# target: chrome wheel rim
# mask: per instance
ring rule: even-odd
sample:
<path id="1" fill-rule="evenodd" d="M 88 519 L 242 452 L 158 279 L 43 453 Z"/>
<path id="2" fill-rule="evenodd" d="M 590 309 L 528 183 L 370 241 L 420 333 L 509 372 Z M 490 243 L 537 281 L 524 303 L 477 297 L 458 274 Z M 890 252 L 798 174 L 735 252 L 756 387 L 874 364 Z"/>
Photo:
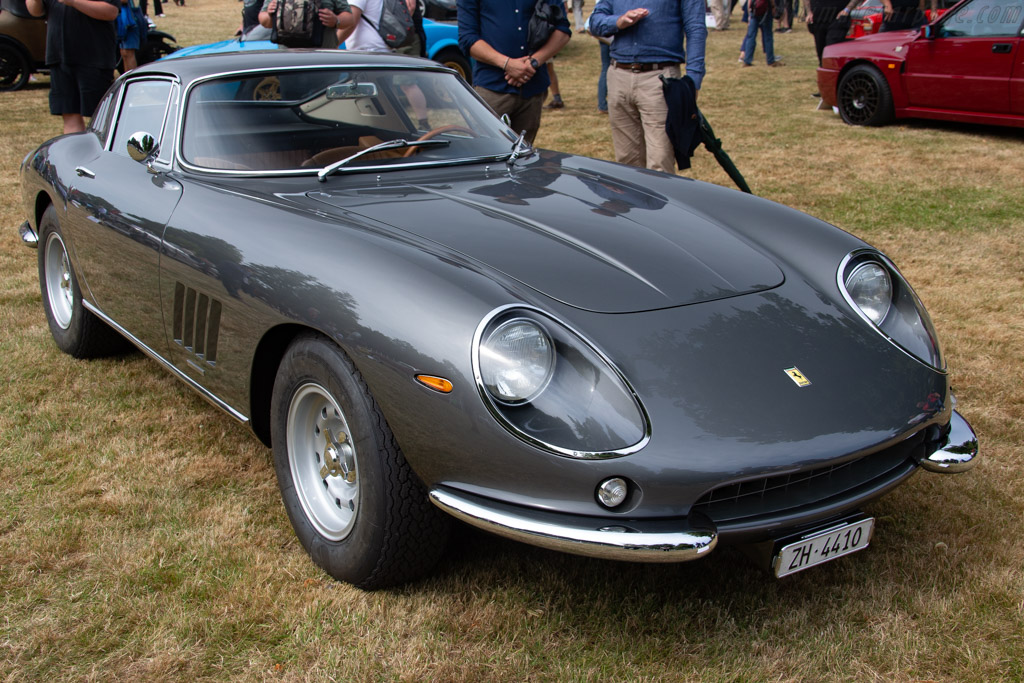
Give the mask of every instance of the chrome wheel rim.
<path id="1" fill-rule="evenodd" d="M 343 412 L 328 391 L 319 384 L 309 383 L 302 386 L 294 395 L 290 403 L 287 422 L 287 445 L 290 469 L 299 502 L 307 519 L 321 536 L 333 541 L 340 541 L 349 535 L 358 512 L 359 492 L 355 449 L 352 443 L 348 424 Z"/>
<path id="2" fill-rule="evenodd" d="M 50 310 L 57 325 L 62 329 L 69 329 L 72 320 L 74 296 L 70 264 L 66 249 L 60 236 L 56 233 L 51 233 L 47 239 L 44 255 L 44 279 Z"/>

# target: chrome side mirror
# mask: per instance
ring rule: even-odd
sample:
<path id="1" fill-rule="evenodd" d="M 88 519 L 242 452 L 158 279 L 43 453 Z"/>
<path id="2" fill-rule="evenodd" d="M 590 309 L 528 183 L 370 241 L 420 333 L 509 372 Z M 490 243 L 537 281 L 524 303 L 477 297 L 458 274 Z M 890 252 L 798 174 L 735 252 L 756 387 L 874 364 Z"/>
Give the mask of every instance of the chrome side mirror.
<path id="1" fill-rule="evenodd" d="M 143 131 L 139 131 L 132 134 L 126 143 L 128 154 L 133 160 L 142 163 L 148 162 L 157 156 L 159 150 L 159 146 L 152 135 Z"/>

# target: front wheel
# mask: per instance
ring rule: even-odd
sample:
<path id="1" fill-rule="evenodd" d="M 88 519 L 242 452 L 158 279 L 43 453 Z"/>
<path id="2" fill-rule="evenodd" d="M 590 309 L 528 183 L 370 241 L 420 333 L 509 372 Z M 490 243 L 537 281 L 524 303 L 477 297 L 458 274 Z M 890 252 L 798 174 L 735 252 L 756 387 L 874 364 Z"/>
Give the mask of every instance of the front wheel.
<path id="1" fill-rule="evenodd" d="M 840 78 L 837 90 L 837 99 L 840 115 L 845 122 L 851 125 L 879 126 L 888 123 L 893 117 L 893 102 L 890 88 L 884 76 L 873 66 L 861 64 L 852 68 Z"/>
<path id="2" fill-rule="evenodd" d="M 125 339 L 84 307 L 81 290 L 66 247 L 54 206 L 50 204 L 45 211 L 39 223 L 38 269 L 44 308 L 51 334 L 57 345 L 62 351 L 76 358 L 86 358 L 108 355 L 126 350 L 128 345 Z"/>
<path id="3" fill-rule="evenodd" d="M 333 577 L 369 591 L 408 581 L 429 571 L 443 552 L 450 519 L 429 502 L 425 488 L 407 464 L 380 410 L 361 377 L 343 351 L 324 337 L 311 334 L 300 337 L 287 350 L 276 376 L 272 400 L 272 443 L 275 468 L 284 505 L 298 539 L 316 564 Z"/>

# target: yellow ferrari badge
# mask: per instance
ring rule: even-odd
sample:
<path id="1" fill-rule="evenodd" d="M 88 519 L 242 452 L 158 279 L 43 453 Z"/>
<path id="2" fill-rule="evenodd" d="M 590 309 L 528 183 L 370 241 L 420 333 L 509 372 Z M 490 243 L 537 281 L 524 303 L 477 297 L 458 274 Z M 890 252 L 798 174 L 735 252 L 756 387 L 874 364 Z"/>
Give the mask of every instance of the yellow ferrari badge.
<path id="1" fill-rule="evenodd" d="M 810 380 L 796 367 L 793 367 L 783 370 L 798 387 L 805 387 L 811 384 Z"/>

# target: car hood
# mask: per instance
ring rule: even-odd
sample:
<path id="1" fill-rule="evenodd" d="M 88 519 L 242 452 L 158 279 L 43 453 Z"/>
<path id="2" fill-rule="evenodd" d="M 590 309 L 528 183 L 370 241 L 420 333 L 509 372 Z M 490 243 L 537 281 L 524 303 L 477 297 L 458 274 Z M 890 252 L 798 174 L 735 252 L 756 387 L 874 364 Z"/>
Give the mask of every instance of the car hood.
<path id="1" fill-rule="evenodd" d="M 842 42 L 827 46 L 824 54 L 824 58 L 855 55 L 859 58 L 870 58 L 904 60 L 906 54 L 907 46 L 920 36 L 920 30 L 916 29 L 884 32 L 863 36 L 855 40 Z"/>
<path id="2" fill-rule="evenodd" d="M 501 164 L 501 173 L 448 173 L 444 182 L 399 183 L 360 189 L 325 190 L 306 194 L 312 200 L 399 228 L 480 262 L 562 303 L 585 310 L 619 313 L 659 309 L 726 298 L 773 288 L 785 281 L 782 271 L 772 260 L 720 224 L 679 202 L 638 184 L 643 174 L 616 166 L 617 177 L 545 162 L 541 160 L 511 174 Z"/>

